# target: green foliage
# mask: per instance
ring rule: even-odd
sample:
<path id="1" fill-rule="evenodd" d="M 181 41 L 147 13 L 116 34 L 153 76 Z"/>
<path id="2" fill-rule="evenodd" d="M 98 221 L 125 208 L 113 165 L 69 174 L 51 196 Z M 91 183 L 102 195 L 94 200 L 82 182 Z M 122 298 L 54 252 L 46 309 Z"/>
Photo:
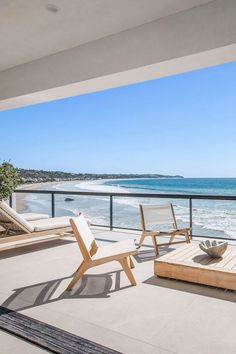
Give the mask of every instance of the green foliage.
<path id="1" fill-rule="evenodd" d="M 0 201 L 3 200 L 7 199 L 19 184 L 21 181 L 19 173 L 13 165 L 7 162 L 3 162 L 0 166 Z"/>

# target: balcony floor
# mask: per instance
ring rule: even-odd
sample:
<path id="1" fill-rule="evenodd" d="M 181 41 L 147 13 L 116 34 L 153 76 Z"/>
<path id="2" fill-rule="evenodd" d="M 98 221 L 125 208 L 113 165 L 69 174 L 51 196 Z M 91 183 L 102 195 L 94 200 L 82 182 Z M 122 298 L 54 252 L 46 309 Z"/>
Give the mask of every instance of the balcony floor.
<path id="1" fill-rule="evenodd" d="M 171 280 L 155 278 L 153 274 L 153 265 L 154 255 L 152 245 L 147 242 L 135 259 L 135 267 L 134 272 L 138 286 L 130 287 L 125 275 L 120 269 L 119 264 L 115 262 L 91 269 L 75 287 L 71 293 L 65 291 L 73 273 L 80 263 L 81 257 L 78 247 L 73 238 L 65 240 L 53 241 L 46 244 L 41 244 L 0 253 L 0 277 L 1 281 L 0 296 L 1 305 L 21 312 L 31 317 L 45 322 L 119 351 L 123 353 L 138 354 L 148 353 L 163 354 L 171 353 L 186 354 L 235 353 L 236 343 L 235 331 L 236 327 L 236 292 L 218 289 Z M 1 346 L 5 353 L 35 353 L 46 352 L 39 348 L 6 333 L 0 332 Z M 112 231 L 93 229 L 98 243 L 102 244 L 132 237 L 138 239 L 139 233 Z M 161 255 L 174 249 L 174 246 L 170 248 L 162 247 Z"/>

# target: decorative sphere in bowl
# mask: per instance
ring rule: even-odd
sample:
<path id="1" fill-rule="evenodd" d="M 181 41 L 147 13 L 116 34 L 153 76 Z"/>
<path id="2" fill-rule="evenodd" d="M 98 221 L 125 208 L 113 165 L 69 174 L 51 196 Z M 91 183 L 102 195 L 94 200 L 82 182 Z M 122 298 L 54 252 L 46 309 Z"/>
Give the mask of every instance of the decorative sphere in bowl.
<path id="1" fill-rule="evenodd" d="M 228 244 L 229 243 L 225 241 L 207 240 L 202 242 L 199 245 L 200 249 L 206 253 L 211 257 L 216 258 L 221 258 L 222 256 L 225 252 L 227 248 Z"/>

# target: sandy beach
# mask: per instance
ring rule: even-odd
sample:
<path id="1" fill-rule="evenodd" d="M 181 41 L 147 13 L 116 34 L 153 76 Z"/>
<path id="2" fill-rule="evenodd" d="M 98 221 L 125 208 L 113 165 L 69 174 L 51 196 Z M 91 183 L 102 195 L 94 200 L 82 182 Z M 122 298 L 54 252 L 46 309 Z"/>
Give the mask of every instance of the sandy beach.
<path id="1" fill-rule="evenodd" d="M 43 189 L 44 186 L 55 185 L 55 182 L 46 182 L 44 183 L 25 184 L 23 184 L 18 186 L 17 189 L 20 190 L 34 190 Z M 27 197 L 27 194 L 19 193 L 18 192 L 16 199 L 15 198 L 16 207 L 17 211 L 22 212 L 23 212 L 26 207 L 27 200 L 26 202 L 25 198 Z M 14 204 L 14 201 L 13 202 Z"/>
<path id="2" fill-rule="evenodd" d="M 23 185 L 19 186 L 18 189 L 27 190 L 40 190 L 64 191 L 71 192 L 71 195 L 66 195 L 72 199 L 69 201 L 65 201 L 65 195 L 60 195 L 62 194 L 55 195 L 55 206 L 56 216 L 74 216 L 78 215 L 78 212 L 83 212 L 89 220 L 90 220 L 95 224 L 107 225 L 109 222 L 109 198 L 102 196 L 90 196 L 92 197 L 73 195 L 73 191 L 79 192 L 80 191 L 103 192 L 127 192 L 127 190 L 118 186 L 114 186 L 104 185 L 103 183 L 111 180 L 105 179 L 92 180 L 57 181 L 54 182 L 38 183 Z M 21 193 L 17 193 L 13 201 L 13 205 L 19 213 L 26 212 L 43 213 L 51 215 L 51 196 L 47 194 Z M 124 198 L 119 198 L 116 202 L 116 211 L 118 212 L 118 216 L 123 213 L 123 208 L 125 205 L 129 207 L 134 201 L 130 200 L 124 200 Z"/>
<path id="3" fill-rule="evenodd" d="M 56 182 L 58 181 L 54 181 L 52 182 L 44 182 L 28 184 L 23 184 L 18 186 L 17 189 L 18 190 L 38 190 L 42 189 L 42 191 L 45 187 L 54 186 L 59 183 L 66 183 L 70 181 L 64 181 Z M 16 203 L 16 207 L 17 211 L 22 212 L 25 210 L 26 206 L 27 203 L 26 198 L 28 195 L 29 194 L 19 193 L 17 194 Z M 77 180 L 79 181 L 73 181 L 78 184 L 83 181 Z"/>
<path id="4" fill-rule="evenodd" d="M 101 180 L 101 179 L 95 180 L 82 180 L 66 181 L 68 180 L 63 181 L 43 182 L 28 184 L 23 184 L 17 187 L 18 190 L 41 190 L 45 189 L 49 190 L 50 185 L 54 191 L 56 189 L 63 190 L 62 186 L 69 185 L 71 184 L 75 186 L 75 191 L 99 191 L 104 192 L 108 191 L 112 192 L 118 191 L 118 187 L 107 186 L 103 186 L 103 185 L 99 183 L 102 183 L 110 180 L 107 179 Z M 16 207 L 17 211 L 22 212 L 26 209 L 27 205 L 27 201 L 26 199 L 30 194 L 18 193 L 16 199 Z M 123 191 L 127 191 L 123 189 Z"/>

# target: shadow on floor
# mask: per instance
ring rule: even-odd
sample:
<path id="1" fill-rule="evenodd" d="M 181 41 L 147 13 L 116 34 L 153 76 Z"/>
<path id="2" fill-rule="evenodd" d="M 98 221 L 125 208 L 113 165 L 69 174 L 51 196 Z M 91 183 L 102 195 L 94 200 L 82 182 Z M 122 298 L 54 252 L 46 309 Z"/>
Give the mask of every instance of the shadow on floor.
<path id="1" fill-rule="evenodd" d="M 153 276 L 143 282 L 145 284 L 152 285 L 169 289 L 174 290 L 185 292 L 202 296 L 206 296 L 235 303 L 236 301 L 236 291 L 228 290 L 219 288 L 211 287 L 206 285 L 196 284 L 178 280 L 162 278 L 154 276 Z"/>
<path id="2" fill-rule="evenodd" d="M 138 249 L 138 253 L 137 254 L 133 256 L 137 262 L 138 263 L 146 262 L 148 261 L 152 261 L 162 256 L 171 251 L 175 250 L 175 248 L 165 246 L 159 247 L 159 256 L 157 256 L 155 255 L 153 246 L 145 245 L 143 246 L 146 248 L 148 247 L 152 249 L 150 250 L 145 250 L 147 249 L 141 250 L 143 249 Z"/>
<path id="3" fill-rule="evenodd" d="M 70 277 L 66 277 L 42 283 L 32 285 L 25 287 L 14 289 L 14 292 L 1 306 L 15 311 L 22 310 L 50 303 L 64 299 L 78 299 L 101 298 L 107 298 L 114 292 L 128 288 L 131 285 L 127 286 L 121 287 L 120 282 L 121 270 L 102 274 L 84 275 L 78 282 L 71 291 L 65 291 L 61 292 L 59 288 L 61 285 L 64 290 L 69 282 L 61 283 L 72 278 Z"/>

